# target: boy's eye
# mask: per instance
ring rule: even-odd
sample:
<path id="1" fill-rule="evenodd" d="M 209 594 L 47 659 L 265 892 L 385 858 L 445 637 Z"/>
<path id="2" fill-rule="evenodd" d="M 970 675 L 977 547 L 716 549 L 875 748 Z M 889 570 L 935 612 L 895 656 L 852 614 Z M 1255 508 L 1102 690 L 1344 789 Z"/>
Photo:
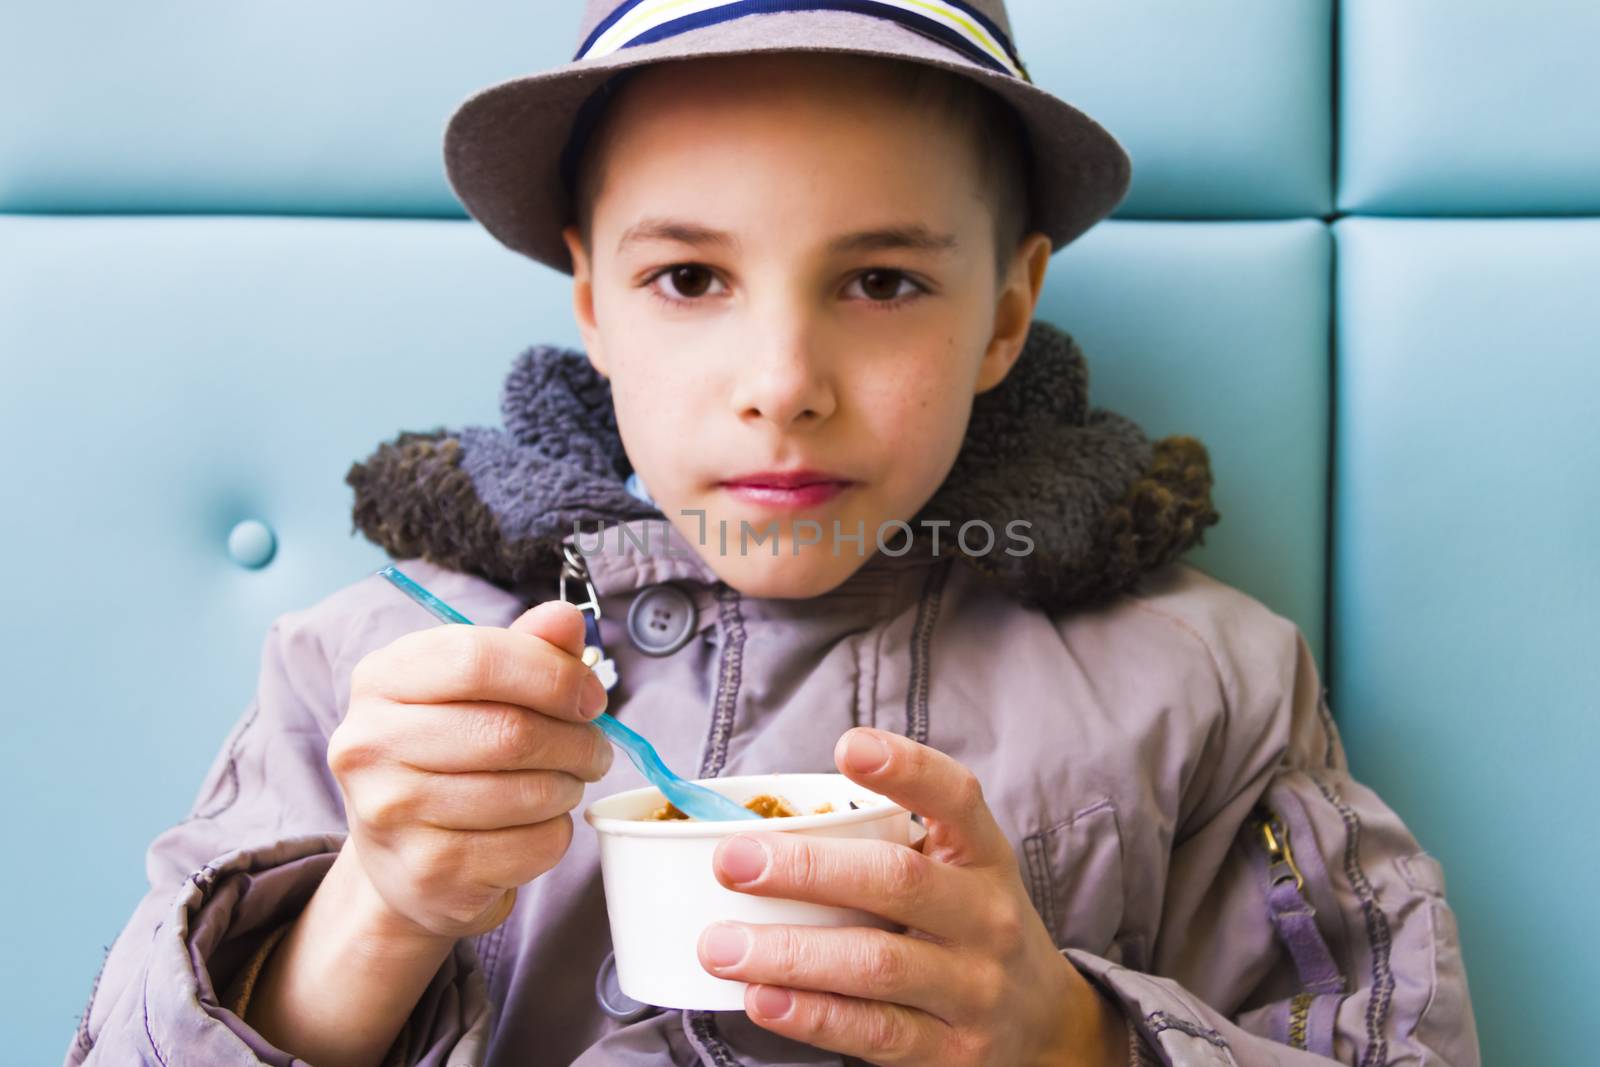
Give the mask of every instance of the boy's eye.
<path id="1" fill-rule="evenodd" d="M 720 284 L 715 272 L 706 266 L 693 263 L 682 263 L 666 267 L 653 274 L 643 283 L 658 298 L 668 303 L 686 303 L 696 301 L 708 295 L 714 285 Z M 927 290 L 903 271 L 889 268 L 872 268 L 857 274 L 850 283 L 850 290 L 860 289 L 859 296 L 871 303 L 892 307 L 916 298 Z"/>
<path id="2" fill-rule="evenodd" d="M 906 275 L 901 271 L 889 269 L 873 269 L 858 275 L 856 281 L 867 299 L 877 302 L 890 302 L 920 291 L 919 287 Z M 901 284 L 909 285 L 909 290 L 901 290 Z"/>
<path id="3" fill-rule="evenodd" d="M 714 274 L 704 266 L 693 264 L 680 264 L 665 269 L 651 279 L 652 286 L 664 279 L 669 282 L 672 291 L 663 295 L 669 299 L 692 300 L 704 296 L 709 288 L 716 280 Z"/>

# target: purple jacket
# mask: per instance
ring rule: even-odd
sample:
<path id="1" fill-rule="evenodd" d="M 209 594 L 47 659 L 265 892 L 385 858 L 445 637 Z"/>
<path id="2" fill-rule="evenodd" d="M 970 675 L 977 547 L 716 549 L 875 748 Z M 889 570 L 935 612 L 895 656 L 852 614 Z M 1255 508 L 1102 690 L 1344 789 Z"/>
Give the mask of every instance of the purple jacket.
<path id="1" fill-rule="evenodd" d="M 1350 776 L 1311 652 L 1294 623 L 1178 558 L 1215 521 L 1205 448 L 1191 437 L 1150 442 L 1130 420 L 1087 404 L 1087 365 L 1071 337 L 1038 321 L 1012 376 L 978 400 L 956 467 L 919 517 L 953 519 L 938 552 L 919 539 L 903 556 L 876 555 L 836 591 L 805 601 L 750 598 L 723 584 L 645 498 L 632 494 L 606 386 L 579 352 L 537 346 L 518 357 L 503 393 L 504 427 L 402 435 L 350 470 L 357 524 L 412 576 L 481 625 L 506 626 L 531 604 L 554 596 L 562 543 L 581 546 L 602 602 L 601 634 L 621 673 L 609 710 L 656 741 L 668 765 L 704 776 L 831 769 L 835 740 L 855 724 L 895 730 L 945 751 L 977 772 L 994 815 L 1014 845 L 1033 903 L 1063 954 L 1114 997 L 1138 1028 L 1146 1061 L 1174 1064 L 1479 1064 L 1479 1052 L 1457 935 L 1440 868 L 1387 805 Z M 290 1064 L 228 1008 L 242 970 L 313 892 L 346 833 L 341 794 L 325 763 L 326 743 L 347 705 L 351 669 L 363 655 L 435 620 L 374 575 L 277 619 L 265 638 L 257 693 L 209 770 L 190 815 L 149 847 L 150 889 L 110 951 L 66 1064 Z M 507 922 L 459 945 L 426 991 L 391 1053 L 393 1065 L 840 1065 L 840 1056 L 776 1036 L 736 1012 L 667 1011 L 630 1001 L 616 989 L 594 833 L 580 817 L 570 849 L 558 866 L 523 889 Z M 965 555 L 950 532 L 972 518 L 1030 521 L 1033 553 L 1001 560 Z M 626 621 L 634 597 L 655 587 L 693 620 L 687 639 L 664 655 Z M 631 762 L 619 759 L 583 802 L 643 784 Z"/>

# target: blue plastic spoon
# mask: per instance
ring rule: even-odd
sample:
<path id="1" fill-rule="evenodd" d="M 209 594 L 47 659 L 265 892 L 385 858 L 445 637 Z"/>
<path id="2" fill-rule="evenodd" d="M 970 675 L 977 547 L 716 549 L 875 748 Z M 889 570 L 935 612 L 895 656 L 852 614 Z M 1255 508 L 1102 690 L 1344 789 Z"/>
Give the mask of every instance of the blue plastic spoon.
<path id="1" fill-rule="evenodd" d="M 676 808 L 692 818 L 708 821 L 722 821 L 738 819 L 761 819 L 760 815 L 712 790 L 681 778 L 667 767 L 647 740 L 608 713 L 602 712 L 594 721 L 614 744 L 623 750 L 639 770 Z M 443 622 L 472 625 L 471 621 L 391 564 L 376 572 Z"/>

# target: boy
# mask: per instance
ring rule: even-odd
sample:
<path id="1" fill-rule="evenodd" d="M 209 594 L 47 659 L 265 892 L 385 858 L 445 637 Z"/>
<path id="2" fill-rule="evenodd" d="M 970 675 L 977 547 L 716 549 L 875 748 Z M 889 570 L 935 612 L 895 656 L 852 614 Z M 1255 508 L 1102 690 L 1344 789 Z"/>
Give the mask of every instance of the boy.
<path id="1" fill-rule="evenodd" d="M 579 63 L 480 93 L 461 107 L 446 138 L 452 181 L 474 215 L 509 246 L 571 274 L 584 354 L 542 347 L 523 353 L 505 384 L 505 429 L 403 435 L 351 470 L 358 524 L 413 575 L 480 625 L 438 628 L 374 577 L 278 621 L 267 641 L 259 697 L 210 773 L 192 817 L 152 846 L 153 889 L 116 947 L 68 1062 L 399 1064 L 770 1064 L 1477 1063 L 1476 1041 L 1441 876 L 1392 812 L 1349 777 L 1306 643 L 1290 621 L 1176 559 L 1214 521 L 1204 449 L 1188 437 L 1151 442 L 1127 419 L 1087 405 L 1087 369 L 1070 337 L 1032 318 L 1049 255 L 1112 210 L 1127 186 L 1127 157 L 1093 122 L 1026 83 L 999 3 L 594 3 L 587 5 Z M 917 811 L 929 830 L 921 848 L 748 832 L 718 849 L 717 878 L 736 891 L 858 906 L 900 923 L 901 931 L 717 924 L 700 938 L 702 966 L 748 985 L 745 1012 L 663 1011 L 616 989 L 593 838 L 570 815 L 588 800 L 640 784 L 588 719 L 607 706 L 692 776 L 833 768 Z M 554 598 L 557 574 L 602 608 L 592 623 L 619 675 L 609 692 L 578 658 L 586 640 L 583 614 Z"/>

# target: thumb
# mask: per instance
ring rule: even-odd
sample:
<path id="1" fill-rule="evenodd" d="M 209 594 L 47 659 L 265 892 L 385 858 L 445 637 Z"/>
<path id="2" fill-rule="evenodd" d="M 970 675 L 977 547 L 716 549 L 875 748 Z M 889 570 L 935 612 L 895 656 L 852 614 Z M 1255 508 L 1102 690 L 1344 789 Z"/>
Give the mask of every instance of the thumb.
<path id="1" fill-rule="evenodd" d="M 581 657 L 585 642 L 586 629 L 582 613 L 575 605 L 567 601 L 556 599 L 539 603 L 522 614 L 507 627 L 511 631 L 539 637 L 576 657 Z"/>

